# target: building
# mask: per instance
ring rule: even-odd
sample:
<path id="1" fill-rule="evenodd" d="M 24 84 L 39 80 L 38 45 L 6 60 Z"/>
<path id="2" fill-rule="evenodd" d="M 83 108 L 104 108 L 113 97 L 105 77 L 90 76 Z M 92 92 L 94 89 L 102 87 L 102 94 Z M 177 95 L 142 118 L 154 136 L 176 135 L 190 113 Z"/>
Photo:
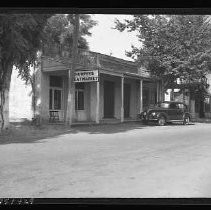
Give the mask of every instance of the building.
<path id="1" fill-rule="evenodd" d="M 18 77 L 18 71 L 14 68 L 12 72 L 11 79 L 10 89 L 9 94 L 9 117 L 11 122 L 16 121 L 21 119 L 23 120 L 24 119 L 31 120 L 33 116 L 33 113 L 31 105 L 32 105 L 32 101 L 31 86 L 24 83 L 26 82 L 20 79 L 22 78 Z"/>
<path id="2" fill-rule="evenodd" d="M 107 120 L 112 121 L 117 121 L 122 122 L 137 119 L 137 115 L 144 107 L 152 105 L 162 99 L 161 81 L 152 77 L 142 68 L 140 68 L 133 62 L 102 54 L 88 51 L 79 51 L 77 58 L 77 62 L 75 72 L 75 112 L 72 120 L 74 123 L 81 122 L 87 122 L 100 123 Z M 42 55 L 40 65 L 37 70 L 36 77 L 37 101 L 37 112 L 40 115 L 42 122 L 49 122 L 53 113 L 58 115 L 57 121 L 64 122 L 68 119 L 67 105 L 68 101 L 68 75 L 71 65 L 71 60 L 69 54 L 64 52 L 62 56 L 56 56 Z"/>
<path id="3" fill-rule="evenodd" d="M 171 85 L 171 89 L 168 89 L 164 96 L 165 100 L 170 101 L 168 100 L 173 100 L 183 102 L 188 105 L 190 111 L 193 118 L 203 118 L 203 117 L 207 118 L 211 118 L 211 73 L 210 73 L 206 75 L 205 83 L 208 84 L 207 93 L 205 97 L 201 97 L 200 93 L 196 93 L 199 86 L 200 82 L 196 82 L 192 84 L 193 86 L 193 90 L 195 91 L 190 91 L 188 87 L 186 87 L 186 84 L 173 84 Z M 183 86 L 183 88 L 180 87 Z M 180 90 L 183 89 L 183 91 Z"/>

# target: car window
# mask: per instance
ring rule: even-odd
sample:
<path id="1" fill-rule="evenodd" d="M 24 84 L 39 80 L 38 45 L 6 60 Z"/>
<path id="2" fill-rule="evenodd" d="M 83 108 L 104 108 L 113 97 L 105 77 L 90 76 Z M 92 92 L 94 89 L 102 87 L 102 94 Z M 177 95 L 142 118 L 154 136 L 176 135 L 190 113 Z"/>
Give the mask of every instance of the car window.
<path id="1" fill-rule="evenodd" d="M 184 104 L 178 104 L 179 109 L 185 109 L 185 108 Z"/>
<path id="2" fill-rule="evenodd" d="M 177 104 L 173 103 L 172 102 L 169 106 L 170 109 L 177 109 L 178 108 Z"/>
<path id="3" fill-rule="evenodd" d="M 164 108 L 169 108 L 169 103 L 162 103 L 158 104 L 159 107 Z"/>

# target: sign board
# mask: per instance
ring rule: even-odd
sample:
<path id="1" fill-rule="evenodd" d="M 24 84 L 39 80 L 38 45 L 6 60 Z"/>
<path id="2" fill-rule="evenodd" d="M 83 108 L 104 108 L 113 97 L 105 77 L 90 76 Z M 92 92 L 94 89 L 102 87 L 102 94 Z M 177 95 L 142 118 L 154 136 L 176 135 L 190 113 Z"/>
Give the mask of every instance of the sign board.
<path id="1" fill-rule="evenodd" d="M 88 82 L 99 81 L 99 71 L 97 70 L 94 70 L 90 71 L 76 71 L 75 73 L 74 82 Z"/>
<path id="2" fill-rule="evenodd" d="M 150 77 L 151 75 L 150 76 L 150 71 L 148 70 L 144 67 L 140 67 L 138 70 L 138 74 L 141 76 L 146 77 Z"/>

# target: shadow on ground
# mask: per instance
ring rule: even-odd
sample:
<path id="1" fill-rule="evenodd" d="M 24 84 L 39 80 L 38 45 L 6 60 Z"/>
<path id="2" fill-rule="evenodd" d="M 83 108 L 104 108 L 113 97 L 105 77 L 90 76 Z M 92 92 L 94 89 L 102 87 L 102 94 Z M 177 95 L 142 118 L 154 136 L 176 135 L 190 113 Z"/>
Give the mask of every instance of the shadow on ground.
<path id="1" fill-rule="evenodd" d="M 78 134 L 76 133 L 84 132 L 88 134 L 107 134 L 120 133 L 135 129 L 142 129 L 146 127 L 147 126 L 143 125 L 139 122 L 132 122 L 120 124 L 116 124 L 96 125 L 84 125 L 72 126 L 72 127 L 64 125 L 52 125 L 32 126 L 29 122 L 23 121 L 25 122 L 11 122 L 10 128 L 7 130 L 3 131 L 0 135 L 0 144 L 23 143 L 35 143 L 35 142 L 39 143 L 38 141 L 43 139 L 55 137 L 58 137 L 65 134 Z"/>
<path id="2" fill-rule="evenodd" d="M 49 138 L 58 137 L 65 134 L 76 134 L 82 132 L 84 132 L 88 134 L 108 134 L 121 133 L 129 131 L 136 129 L 147 129 L 145 128 L 150 127 L 157 126 L 154 124 L 144 125 L 140 122 L 130 122 L 119 124 L 115 124 L 93 125 L 84 125 L 72 126 L 72 127 L 64 125 L 43 125 L 38 127 L 36 126 L 32 126 L 30 122 L 31 121 L 25 121 L 21 122 L 11 122 L 11 124 L 10 129 L 7 130 L 0 134 L 0 145 L 6 144 L 17 143 L 42 143 L 38 141 L 44 139 Z M 175 124 L 172 126 L 179 126 L 179 124 Z"/>

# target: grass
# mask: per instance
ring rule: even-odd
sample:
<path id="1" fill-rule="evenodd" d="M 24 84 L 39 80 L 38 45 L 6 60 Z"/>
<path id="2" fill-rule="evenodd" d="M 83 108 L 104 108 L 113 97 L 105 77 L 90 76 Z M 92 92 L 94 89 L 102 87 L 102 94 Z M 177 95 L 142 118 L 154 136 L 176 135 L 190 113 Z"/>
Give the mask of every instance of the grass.
<path id="1" fill-rule="evenodd" d="M 68 127 L 63 125 L 49 125 L 35 126 L 31 125 L 30 121 L 26 122 L 26 121 L 22 122 L 11 122 L 10 125 L 9 129 L 5 130 L 0 133 L 0 144 L 19 143 L 28 143 L 33 142 L 40 139 L 51 137 L 62 134 L 72 130 Z"/>

